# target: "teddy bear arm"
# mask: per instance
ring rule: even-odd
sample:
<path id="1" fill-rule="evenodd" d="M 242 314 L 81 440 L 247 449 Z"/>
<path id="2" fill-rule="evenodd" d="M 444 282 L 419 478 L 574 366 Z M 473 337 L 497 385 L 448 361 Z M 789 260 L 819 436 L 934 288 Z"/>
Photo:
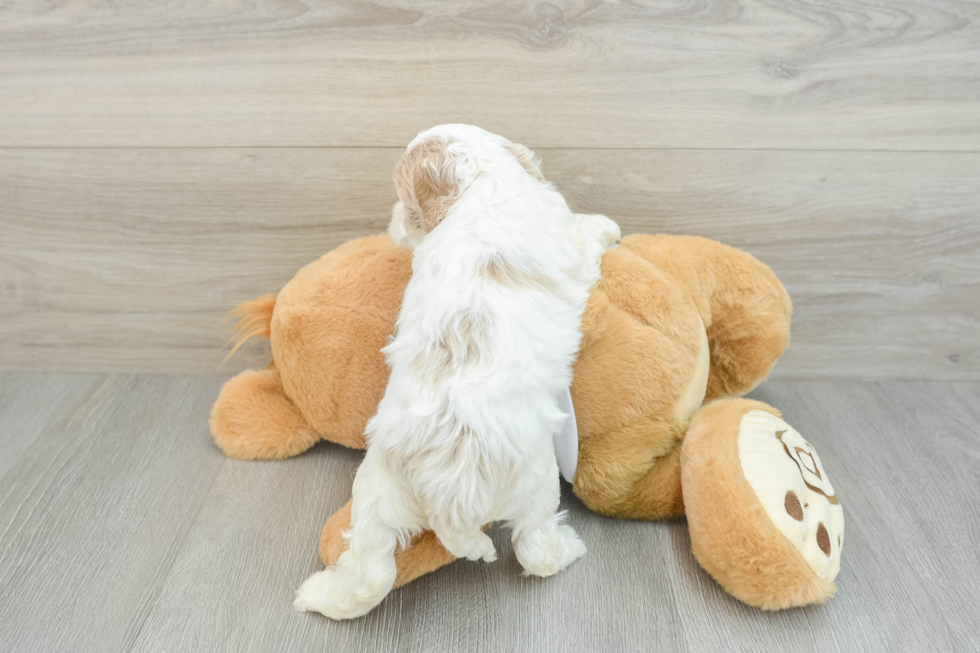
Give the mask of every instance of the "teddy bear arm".
<path id="1" fill-rule="evenodd" d="M 743 324 L 744 330 L 708 329 L 710 353 L 710 369 L 704 402 L 722 398 L 734 398 L 743 396 L 755 388 L 766 378 L 788 344 L 789 338 L 789 319 L 783 314 L 772 314 L 765 319 L 748 318 Z"/>
<path id="2" fill-rule="evenodd" d="M 308 449 L 320 439 L 285 393 L 278 369 L 268 369 L 263 371 L 247 370 L 234 377 L 226 383 L 212 409 L 209 425 L 215 442 L 229 457 L 244 460 L 277 460 L 292 457 Z"/>
<path id="3" fill-rule="evenodd" d="M 743 396 L 766 379 L 776 361 L 788 345 L 792 305 L 788 293 L 770 268 L 748 253 L 712 240 L 693 236 L 648 235 L 636 234 L 624 238 L 622 247 L 650 263 L 673 279 L 696 306 L 706 328 L 710 349 L 710 370 L 705 400 Z"/>
<path id="4" fill-rule="evenodd" d="M 394 586 L 399 587 L 454 561 L 455 557 L 442 546 L 434 532 L 426 531 L 413 538 L 408 547 L 396 550 L 395 556 L 397 572 Z M 352 500 L 340 509 L 325 523 L 322 531 L 320 544 L 321 558 L 326 566 L 336 565 L 337 560 L 348 546 L 342 534 L 350 525 Z"/>
<path id="5" fill-rule="evenodd" d="M 745 252 L 713 243 L 718 254 L 714 262 L 715 276 L 710 295 L 711 323 L 707 330 L 711 356 L 710 374 L 705 400 L 742 396 L 756 387 L 766 378 L 778 359 L 789 344 L 792 306 L 788 293 L 770 268 Z"/>

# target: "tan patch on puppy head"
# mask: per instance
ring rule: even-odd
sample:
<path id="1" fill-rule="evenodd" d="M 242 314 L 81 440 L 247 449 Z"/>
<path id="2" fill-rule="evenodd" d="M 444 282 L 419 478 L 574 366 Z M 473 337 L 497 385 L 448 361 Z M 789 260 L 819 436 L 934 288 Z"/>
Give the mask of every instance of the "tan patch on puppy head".
<path id="1" fill-rule="evenodd" d="M 427 234 L 440 223 L 459 194 L 459 187 L 454 173 L 452 157 L 447 152 L 449 141 L 433 139 L 420 143 L 403 155 L 396 166 L 393 177 L 398 195 L 405 205 L 406 217 Z"/>
<path id="2" fill-rule="evenodd" d="M 537 155 L 531 150 L 522 144 L 511 144 L 508 148 L 525 170 L 534 178 L 542 182 L 546 181 L 540 169 L 541 162 Z"/>

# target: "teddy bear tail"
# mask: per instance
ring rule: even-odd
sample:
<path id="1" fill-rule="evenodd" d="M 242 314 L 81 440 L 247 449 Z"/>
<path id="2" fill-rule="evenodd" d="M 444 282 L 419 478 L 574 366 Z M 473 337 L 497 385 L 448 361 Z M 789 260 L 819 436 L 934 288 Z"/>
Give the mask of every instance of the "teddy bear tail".
<path id="1" fill-rule="evenodd" d="M 232 337 L 230 342 L 234 345 L 223 361 L 227 361 L 247 342 L 256 337 L 269 338 L 271 331 L 271 322 L 278 294 L 269 294 L 250 301 L 243 302 L 225 316 L 224 320 L 237 320 L 232 329 Z"/>

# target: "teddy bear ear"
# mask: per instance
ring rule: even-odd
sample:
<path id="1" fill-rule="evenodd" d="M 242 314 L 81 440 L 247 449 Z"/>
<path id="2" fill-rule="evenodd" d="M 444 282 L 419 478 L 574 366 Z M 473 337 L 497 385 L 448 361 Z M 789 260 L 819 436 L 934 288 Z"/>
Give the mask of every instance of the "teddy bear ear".
<path id="1" fill-rule="evenodd" d="M 404 153 L 395 168 L 393 178 L 399 197 L 405 206 L 406 217 L 418 228 L 428 233 L 440 223 L 459 194 L 461 182 L 459 177 L 460 153 L 451 147 L 451 142 L 440 139 L 429 139 L 419 143 Z"/>
<path id="2" fill-rule="evenodd" d="M 521 144 L 510 144 L 508 148 L 525 170 L 534 178 L 542 182 L 546 181 L 541 171 L 541 161 L 534 151 Z"/>

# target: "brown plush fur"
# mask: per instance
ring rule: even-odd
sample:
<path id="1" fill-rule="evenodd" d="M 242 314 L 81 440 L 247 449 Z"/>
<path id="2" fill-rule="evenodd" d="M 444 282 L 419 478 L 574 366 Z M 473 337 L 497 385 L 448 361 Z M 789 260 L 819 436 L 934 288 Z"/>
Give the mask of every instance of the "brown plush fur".
<path id="1" fill-rule="evenodd" d="M 219 399 L 213 406 L 210 421 L 210 428 L 217 444 L 229 457 L 245 460 L 283 459 L 300 454 L 318 441 L 319 436 L 309 425 L 295 405 L 284 393 L 279 371 L 271 369 L 260 371 L 245 371 L 230 380 L 223 388 Z"/>
<path id="2" fill-rule="evenodd" d="M 411 252 L 393 246 L 386 235 L 351 241 L 302 269 L 280 292 L 271 325 L 271 347 L 276 367 L 282 372 L 283 389 L 315 431 L 325 438 L 349 447 L 363 448 L 365 423 L 374 413 L 386 387 L 388 373 L 381 350 L 392 335 L 403 292 L 411 275 Z"/>
<path id="3" fill-rule="evenodd" d="M 394 586 L 398 587 L 412 581 L 420 576 L 435 570 L 455 560 L 454 556 L 445 549 L 439 541 L 434 532 L 427 531 L 413 538 L 408 548 L 398 548 L 395 554 L 397 573 Z M 332 566 L 346 549 L 346 540 L 341 535 L 350 523 L 352 502 L 349 501 L 328 520 L 322 529 L 320 545 L 321 558 L 326 566 Z"/>
<path id="4" fill-rule="evenodd" d="M 624 518 L 661 519 L 683 514 L 681 448 L 691 416 L 675 414 L 679 402 L 695 378 L 704 327 L 711 351 L 707 398 L 738 396 L 761 383 L 788 342 L 791 305 L 787 294 L 770 269 L 744 252 L 698 237 L 632 235 L 603 257 L 603 279 L 592 294 L 582 322 L 583 342 L 574 370 L 572 393 L 580 435 L 579 464 L 572 488 L 587 506 L 600 513 Z M 276 298 L 268 328 L 276 371 L 246 372 L 228 382 L 215 404 L 211 424 L 216 443 L 232 457 L 245 459 L 280 458 L 299 453 L 320 438 L 363 449 L 363 428 L 375 411 L 388 381 L 381 349 L 391 335 L 405 286 L 411 276 L 411 252 L 394 246 L 385 235 L 351 241 L 302 269 Z M 400 555 L 399 579 L 409 579 L 452 559 L 436 540 L 423 537 Z M 321 549 L 327 563 L 344 547 L 339 535 L 348 520 L 338 513 L 324 529 Z"/>
<path id="5" fill-rule="evenodd" d="M 738 432 L 742 417 L 751 410 L 763 410 L 780 417 L 778 411 L 761 402 L 740 399 L 717 401 L 702 409 L 694 419 L 681 452 L 682 484 L 694 554 L 702 565 L 727 591 L 748 604 L 768 610 L 788 608 L 824 602 L 835 593 L 835 586 L 816 575 L 796 548 L 775 527 L 743 474 L 738 452 Z"/>
<path id="6" fill-rule="evenodd" d="M 579 428 L 579 461 L 573 487 L 576 494 L 594 511 L 613 516 L 646 519 L 661 519 L 683 514 L 677 458 L 674 454 L 688 425 L 676 419 L 674 407 L 694 375 L 700 341 L 701 320 L 695 308 L 671 279 L 632 251 L 631 236 L 618 248 L 607 252 L 602 262 L 603 280 L 594 291 L 582 322 L 586 333 L 574 370 L 572 396 Z"/>
<path id="7" fill-rule="evenodd" d="M 697 237 L 656 235 L 652 236 L 631 236 L 624 240 L 631 250 L 671 278 L 697 308 L 707 330 L 711 355 L 711 371 L 705 400 L 740 396 L 752 390 L 767 377 L 777 359 L 789 345 L 792 305 L 788 294 L 771 269 L 747 253 L 712 240 Z"/>
<path id="8" fill-rule="evenodd" d="M 276 301 L 276 295 L 267 295 L 256 299 L 244 302 L 228 313 L 225 319 L 235 319 L 236 323 L 232 330 L 234 345 L 225 358 L 225 362 L 247 342 L 256 337 L 270 338 L 270 326 Z"/>
<path id="9" fill-rule="evenodd" d="M 395 247 L 387 236 L 377 236 L 348 242 L 305 267 L 276 296 L 268 327 L 275 368 L 285 373 L 260 380 L 249 370 L 233 378 L 222 390 L 212 410 L 211 429 L 216 442 L 231 457 L 250 460 L 286 457 L 298 454 L 322 438 L 353 448 L 363 448 L 366 422 L 374 412 L 387 384 L 387 370 L 380 350 L 392 334 L 402 294 L 411 274 L 411 251 Z M 273 424 L 294 425 L 297 415 L 304 420 L 304 428 L 315 436 L 294 436 L 291 426 L 269 428 Z M 289 441 L 281 446 L 273 445 L 278 437 Z M 253 405 L 249 405 L 249 392 L 254 393 Z M 281 402 L 270 402 L 270 397 L 282 398 Z M 279 456 L 268 452 L 289 452 Z"/>

